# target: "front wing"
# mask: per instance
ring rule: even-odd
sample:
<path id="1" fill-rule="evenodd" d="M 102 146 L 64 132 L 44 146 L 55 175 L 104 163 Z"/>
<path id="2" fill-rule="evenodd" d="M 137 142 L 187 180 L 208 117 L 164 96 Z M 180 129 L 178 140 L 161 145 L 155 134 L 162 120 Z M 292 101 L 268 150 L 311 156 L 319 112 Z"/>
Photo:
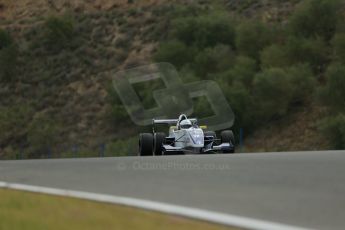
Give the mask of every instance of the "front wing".
<path id="1" fill-rule="evenodd" d="M 198 154 L 216 152 L 229 152 L 233 151 L 235 147 L 234 146 L 232 143 L 223 143 L 219 145 L 206 145 L 202 148 L 194 148 L 176 147 L 169 145 L 163 145 L 163 151 L 166 153 L 164 154 L 185 153 L 191 153 Z"/>

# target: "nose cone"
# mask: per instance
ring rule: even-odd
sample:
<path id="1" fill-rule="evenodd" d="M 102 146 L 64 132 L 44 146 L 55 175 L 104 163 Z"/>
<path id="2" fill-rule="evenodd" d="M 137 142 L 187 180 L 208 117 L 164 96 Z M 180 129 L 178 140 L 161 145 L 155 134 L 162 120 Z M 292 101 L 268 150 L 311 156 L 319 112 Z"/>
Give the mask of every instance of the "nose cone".
<path id="1" fill-rule="evenodd" d="M 193 147 L 203 147 L 204 145 L 204 138 L 203 131 L 200 129 L 191 129 L 189 133 L 192 141 Z"/>

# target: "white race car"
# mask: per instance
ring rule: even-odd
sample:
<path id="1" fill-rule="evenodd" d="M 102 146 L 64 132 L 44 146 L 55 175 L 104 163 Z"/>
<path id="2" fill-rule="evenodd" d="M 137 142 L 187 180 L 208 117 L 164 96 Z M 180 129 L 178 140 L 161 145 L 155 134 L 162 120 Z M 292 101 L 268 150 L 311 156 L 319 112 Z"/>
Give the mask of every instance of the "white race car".
<path id="1" fill-rule="evenodd" d="M 214 152 L 229 153 L 234 153 L 235 149 L 235 141 L 233 132 L 230 130 L 221 131 L 220 139 L 217 139 L 215 131 L 203 131 L 207 128 L 203 126 L 198 126 L 196 118 L 188 119 L 186 115 L 182 114 L 178 119 L 171 119 L 157 120 L 153 119 L 152 125 L 153 129 L 153 133 L 141 133 L 139 137 L 139 156 L 182 154 L 198 154 Z M 155 132 L 155 126 L 159 124 L 165 124 L 169 125 L 169 136 L 162 132 Z"/>

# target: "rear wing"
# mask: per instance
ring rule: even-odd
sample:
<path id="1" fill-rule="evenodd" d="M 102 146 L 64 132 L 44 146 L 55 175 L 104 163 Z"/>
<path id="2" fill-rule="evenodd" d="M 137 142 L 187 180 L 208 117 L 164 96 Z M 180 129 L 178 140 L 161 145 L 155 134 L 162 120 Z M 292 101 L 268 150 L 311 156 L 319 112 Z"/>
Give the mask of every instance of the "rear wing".
<path id="1" fill-rule="evenodd" d="M 155 131 L 155 125 L 159 125 L 164 124 L 172 126 L 170 125 L 176 125 L 178 121 L 178 119 L 153 119 L 152 122 L 152 128 L 154 133 Z M 191 119 L 187 119 L 189 120 L 194 124 L 196 124 L 198 120 L 195 118 L 189 118 Z"/>
<path id="2" fill-rule="evenodd" d="M 178 119 L 153 119 L 152 121 L 152 125 L 159 124 L 166 124 L 170 125 L 175 124 L 178 122 Z M 197 123 L 197 119 L 195 118 L 189 118 L 191 119 L 187 119 L 189 120 L 193 123 Z"/>
<path id="3" fill-rule="evenodd" d="M 178 119 L 153 119 L 152 121 L 152 125 L 159 124 L 166 124 L 170 125 L 175 124 L 177 123 Z"/>

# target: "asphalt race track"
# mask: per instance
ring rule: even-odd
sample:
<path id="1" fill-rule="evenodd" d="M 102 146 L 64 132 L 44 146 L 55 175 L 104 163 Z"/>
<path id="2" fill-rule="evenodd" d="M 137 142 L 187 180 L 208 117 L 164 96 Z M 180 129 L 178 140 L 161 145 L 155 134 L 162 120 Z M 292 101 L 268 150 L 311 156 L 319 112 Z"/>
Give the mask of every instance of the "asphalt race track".
<path id="1" fill-rule="evenodd" d="M 345 225 L 345 151 L 324 151 L 317 152 L 266 153 L 252 154 L 173 156 L 72 159 L 37 160 L 15 161 L 0 161 L 0 181 L 42 186 L 137 198 L 226 213 L 256 219 L 315 229 L 344 229 Z"/>

